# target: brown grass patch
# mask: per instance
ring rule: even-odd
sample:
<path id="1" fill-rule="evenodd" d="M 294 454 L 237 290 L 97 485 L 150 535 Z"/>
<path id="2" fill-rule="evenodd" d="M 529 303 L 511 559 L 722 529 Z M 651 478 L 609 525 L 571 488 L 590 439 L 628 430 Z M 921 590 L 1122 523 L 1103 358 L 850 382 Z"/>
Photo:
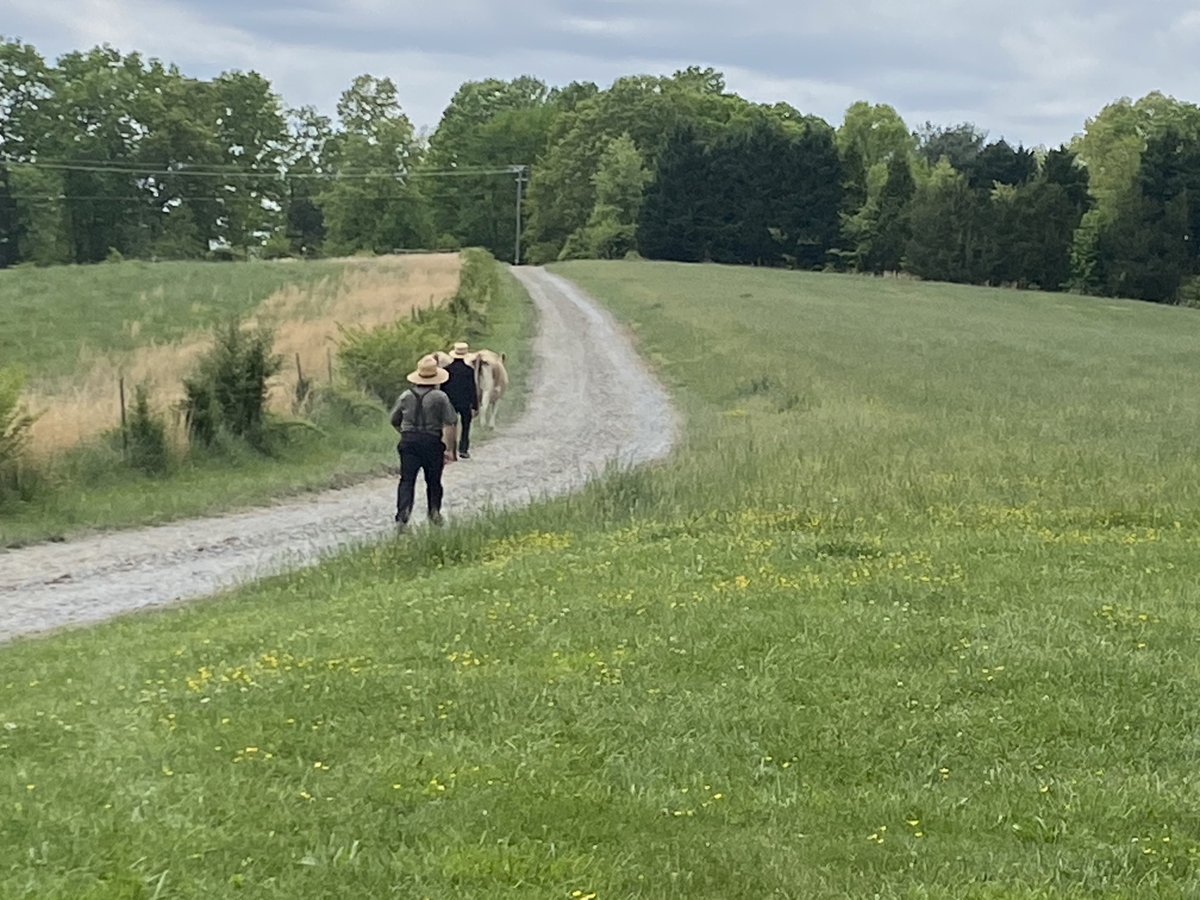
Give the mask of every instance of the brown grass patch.
<path id="1" fill-rule="evenodd" d="M 340 277 L 323 279 L 305 287 L 289 286 L 263 301 L 252 320 L 276 331 L 275 350 L 284 358 L 284 369 L 272 385 L 270 408 L 277 412 L 291 412 L 297 381 L 297 357 L 304 376 L 313 381 L 325 381 L 336 362 L 338 324 L 371 327 L 389 323 L 417 308 L 444 303 L 457 291 L 461 260 L 456 253 L 346 259 Z M 168 410 L 182 398 L 181 380 L 211 343 L 208 333 L 194 333 L 177 342 L 147 345 L 127 354 L 108 354 L 86 348 L 81 349 L 75 377 L 35 383 L 27 393 L 29 409 L 40 416 L 30 432 L 33 452 L 43 455 L 64 451 L 119 425 L 118 377 L 124 373 L 128 399 L 132 397 L 133 385 L 145 384 L 156 410 Z M 173 421 L 173 440 L 182 443 L 181 424 Z M 127 327 L 134 336 L 141 325 L 135 321 Z"/>

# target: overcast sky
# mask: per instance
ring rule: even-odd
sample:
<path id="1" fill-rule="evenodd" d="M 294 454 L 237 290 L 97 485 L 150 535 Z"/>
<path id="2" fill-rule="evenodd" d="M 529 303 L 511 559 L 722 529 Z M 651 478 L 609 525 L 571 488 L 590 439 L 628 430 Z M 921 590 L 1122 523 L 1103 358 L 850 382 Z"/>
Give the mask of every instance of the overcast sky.
<path id="1" fill-rule="evenodd" d="M 838 125 L 847 106 L 857 99 L 893 104 L 913 128 L 926 120 L 946 124 L 967 120 L 1013 143 L 1058 145 L 1082 129 L 1085 120 L 1114 98 L 1160 90 L 1191 101 L 1200 100 L 1200 0 L 1056 0 L 725 0 L 563 0 L 406 2 L 402 0 L 3 0 L 0 33 L 28 41 L 49 58 L 104 42 L 176 63 L 189 75 L 206 78 L 232 68 L 262 72 L 289 105 L 312 104 L 330 114 L 339 93 L 359 73 L 393 77 L 413 124 L 433 128 L 456 88 L 465 80 L 533 74 L 552 85 L 587 79 L 604 86 L 622 74 L 666 74 L 693 63 L 724 71 L 729 89 L 753 101 L 785 101 Z"/>

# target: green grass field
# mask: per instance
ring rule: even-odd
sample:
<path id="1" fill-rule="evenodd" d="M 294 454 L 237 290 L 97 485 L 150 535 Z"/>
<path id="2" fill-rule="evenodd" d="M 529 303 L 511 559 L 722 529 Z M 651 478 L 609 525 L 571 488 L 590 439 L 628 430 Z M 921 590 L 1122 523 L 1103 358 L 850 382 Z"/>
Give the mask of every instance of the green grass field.
<path id="1" fill-rule="evenodd" d="M 38 491 L 30 502 L 6 507 L 0 513 L 0 548 L 91 531 L 147 524 L 259 505 L 282 496 L 343 485 L 373 474 L 383 474 L 395 465 L 395 436 L 382 410 L 377 422 L 362 425 L 320 419 L 321 433 L 305 435 L 270 458 L 250 451 L 192 456 L 180 462 L 168 478 L 149 477 L 121 466 L 116 451 L 107 447 L 87 447 L 57 462 L 44 489 Z M 506 350 L 515 387 L 506 402 L 507 414 L 517 415 L 524 401 L 524 376 L 530 363 L 529 346 L 535 324 L 530 300 L 515 279 L 505 271 L 502 276 L 503 291 L 488 314 L 485 342 Z M 239 288 L 249 291 L 258 270 L 304 271 L 311 263 L 291 266 L 190 264 L 165 264 L 168 272 L 177 265 L 188 267 L 198 280 L 206 269 L 220 274 L 237 268 L 247 273 Z M 334 263 L 316 263 L 311 279 L 333 271 Z M 91 267 L 101 272 L 128 267 L 154 269 L 150 264 Z M 232 295 L 220 277 L 213 298 Z M 229 312 L 233 307 L 225 304 L 213 316 Z M 96 336 L 103 330 L 97 325 L 86 333 Z M 487 441 L 488 434 L 481 429 L 477 441 Z M 247 308 L 263 298 L 256 293 Z M 41 277 L 42 269 L 30 274 Z M 190 322 L 196 328 L 202 319 Z"/>
<path id="2" fill-rule="evenodd" d="M 1193 361 L 1200 320 L 1192 311 L 1073 297 L 770 271 L 632 263 L 571 263 L 560 268 L 621 315 L 676 395 L 689 424 L 679 451 L 663 467 L 614 475 L 573 497 L 437 533 L 423 532 L 205 603 L 3 648 L 0 667 L 0 897 L 262 897 L 927 898 L 1194 897 L 1200 895 L 1200 659 L 1199 655 L 1200 467 L 1191 445 L 1200 425 L 1200 378 Z"/>
<path id="3" fill-rule="evenodd" d="M 196 330 L 206 330 L 231 315 L 245 315 L 273 293 L 287 286 L 309 286 L 323 279 L 338 280 L 345 265 L 334 261 L 312 261 L 301 264 L 239 264 L 130 261 L 117 264 L 19 269 L 0 272 L 0 360 L 5 365 L 17 365 L 33 377 L 71 375 L 83 346 L 107 353 L 131 351 L 148 343 L 174 341 Z M 136 334 L 130 329 L 137 322 Z"/>

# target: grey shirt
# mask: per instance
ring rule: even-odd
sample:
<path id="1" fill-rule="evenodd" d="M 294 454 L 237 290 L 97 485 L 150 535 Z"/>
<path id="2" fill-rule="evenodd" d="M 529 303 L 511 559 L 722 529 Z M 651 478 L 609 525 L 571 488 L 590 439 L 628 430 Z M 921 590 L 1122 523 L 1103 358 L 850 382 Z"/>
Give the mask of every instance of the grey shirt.
<path id="1" fill-rule="evenodd" d="M 440 389 L 430 386 L 418 386 L 404 391 L 398 399 L 390 415 L 391 424 L 402 434 L 412 431 L 427 433 L 441 437 L 443 426 L 453 426 L 457 424 L 457 415 L 447 395 Z M 420 415 L 418 416 L 418 395 L 420 395 Z"/>

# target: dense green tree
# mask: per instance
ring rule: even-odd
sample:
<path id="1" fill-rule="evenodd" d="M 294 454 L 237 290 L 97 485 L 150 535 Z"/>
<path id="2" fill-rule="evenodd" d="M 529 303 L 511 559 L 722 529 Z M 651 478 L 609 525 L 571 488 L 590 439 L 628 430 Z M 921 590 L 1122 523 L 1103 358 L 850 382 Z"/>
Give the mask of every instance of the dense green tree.
<path id="1" fill-rule="evenodd" d="M 143 98 L 143 65 L 137 53 L 123 57 L 112 48 L 97 48 L 91 51 L 69 53 L 58 60 L 53 106 L 56 114 L 46 156 L 80 165 L 63 173 L 64 206 L 70 255 L 76 262 L 93 262 L 105 259 L 111 248 L 130 255 L 147 249 L 149 232 L 145 218 L 154 213 L 147 206 L 147 196 L 133 176 L 114 167 L 138 160 L 138 144 L 145 131 L 140 103 Z"/>
<path id="2" fill-rule="evenodd" d="M 868 198 L 867 173 L 861 154 L 856 145 L 852 143 L 845 147 L 840 147 L 842 175 L 842 204 L 840 212 L 841 230 L 837 246 L 830 251 L 831 264 L 838 270 L 857 269 L 861 265 L 860 253 L 863 234 L 868 222 L 866 210 Z"/>
<path id="3" fill-rule="evenodd" d="M 24 223 L 50 211 L 41 200 L 23 203 L 15 188 L 15 179 L 6 161 L 27 162 L 33 157 L 36 148 L 43 145 L 53 117 L 47 102 L 54 96 L 53 76 L 45 61 L 31 45 L 11 40 L 0 40 L 0 269 L 21 260 L 20 245 Z M 61 215 L 54 215 L 53 219 L 61 225 Z"/>
<path id="4" fill-rule="evenodd" d="M 892 106 L 859 101 L 849 107 L 836 134 L 844 173 L 841 247 L 832 254 L 842 265 L 861 270 L 882 271 L 886 268 L 898 268 L 906 238 L 908 198 L 898 204 L 897 191 L 911 195 L 911 191 L 897 180 L 902 162 L 910 180 L 912 174 L 910 162 L 917 149 L 917 138 Z M 881 196 L 890 178 L 893 182 L 891 195 L 885 202 Z M 877 232 L 882 225 L 886 233 Z"/>
<path id="5" fill-rule="evenodd" d="M 1155 91 L 1136 101 L 1123 98 L 1108 105 L 1094 117 L 1087 120 L 1083 133 L 1074 141 L 1072 148 L 1086 167 L 1089 175 L 1089 188 L 1093 201 L 1092 208 L 1085 214 L 1073 242 L 1071 287 L 1079 291 L 1109 293 L 1120 279 L 1114 280 L 1112 266 L 1107 266 L 1109 275 L 1101 272 L 1106 266 L 1100 244 L 1105 232 L 1104 245 L 1111 252 L 1115 233 L 1132 234 L 1130 223 L 1140 218 L 1143 200 L 1129 195 L 1136 192 L 1143 152 L 1151 138 L 1172 128 L 1192 141 L 1200 140 L 1200 108 Z M 1113 230 L 1113 223 L 1118 213 L 1125 218 L 1125 223 Z M 1126 254 L 1128 259 L 1138 259 L 1138 253 Z"/>
<path id="6" fill-rule="evenodd" d="M 1186 228 L 1180 239 L 1184 241 L 1190 269 L 1196 269 L 1195 261 L 1200 252 L 1200 190 L 1200 139 L 1188 134 L 1183 127 L 1171 127 L 1149 139 L 1141 161 L 1138 183 L 1146 200 L 1162 208 L 1181 200 L 1186 218 Z"/>
<path id="7" fill-rule="evenodd" d="M 205 255 L 211 243 L 223 237 L 219 224 L 225 192 L 219 171 L 228 163 L 217 137 L 217 127 L 211 105 L 211 84 L 183 77 L 177 69 L 152 61 L 143 77 L 145 85 L 141 103 L 145 132 L 138 146 L 138 166 L 149 174 L 140 181 L 147 194 L 146 220 L 149 230 L 151 255 L 163 258 L 195 258 Z"/>
<path id="8" fill-rule="evenodd" d="M 7 167 L 0 166 L 0 269 L 10 266 L 20 260 L 18 217 L 19 209 L 17 201 L 13 195 L 11 175 Z"/>
<path id="9" fill-rule="evenodd" d="M 473 138 L 476 131 L 502 113 L 522 109 L 535 109 L 546 105 L 549 99 L 549 90 L 543 81 L 529 76 L 522 76 L 510 81 L 491 79 L 465 82 L 456 92 L 443 113 L 438 127 L 430 138 L 429 163 L 436 168 L 451 168 L 471 161 L 462 159 L 464 152 L 474 143 Z"/>
<path id="10" fill-rule="evenodd" d="M 908 156 L 895 155 L 888 161 L 886 182 L 878 197 L 870 205 L 868 227 L 864 229 L 861 250 L 861 269 L 878 274 L 890 271 L 899 271 L 912 233 L 910 218 L 912 200 L 917 188 Z"/>
<path id="11" fill-rule="evenodd" d="M 587 81 L 551 88 L 532 76 L 466 82 L 454 95 L 426 148 L 402 110 L 392 80 L 361 75 L 340 98 L 336 125 L 311 107 L 287 112 L 268 81 L 257 73 L 227 72 L 210 81 L 187 78 L 174 66 L 106 46 L 65 54 L 50 65 L 28 44 L 0 38 L 0 264 L 100 261 L 109 255 L 194 258 L 225 242 L 252 252 L 334 253 L 474 243 L 506 257 L 517 242 L 515 166 L 533 165 L 523 216 L 526 257 L 535 262 L 566 256 L 620 256 L 636 246 L 646 257 L 818 268 L 832 264 L 882 273 L 900 266 L 922 277 L 1123 294 L 1163 302 L 1194 296 L 1200 283 L 1200 107 L 1158 93 L 1111 103 L 1090 120 L 1074 145 L 1037 156 L 968 124 L 910 130 L 892 107 L 862 102 L 851 105 L 837 130 L 785 103 L 753 104 L 729 93 L 719 71 L 693 66 L 667 77 L 629 76 L 602 90 Z"/>
<path id="12" fill-rule="evenodd" d="M 488 248 L 496 257 L 507 258 L 515 251 L 515 175 L 508 170 L 513 166 L 530 166 L 544 151 L 552 124 L 560 110 L 550 101 L 550 92 L 544 83 L 527 75 L 507 82 L 494 79 L 466 83 L 456 92 L 431 139 L 427 162 L 429 170 L 469 172 L 478 169 L 484 173 L 432 178 L 429 190 L 436 228 L 443 242 Z"/>
<path id="13" fill-rule="evenodd" d="M 963 172 L 968 170 L 983 149 L 987 134 L 979 129 L 972 123 L 962 123 L 948 127 L 937 126 L 927 122 L 916 131 L 917 153 L 929 166 L 934 166 L 944 158 L 956 171 Z"/>
<path id="14" fill-rule="evenodd" d="M 282 104 L 266 79 L 254 72 L 244 73 L 235 71 L 221 74 L 213 83 L 210 100 L 213 106 L 216 137 L 225 165 L 236 171 L 220 185 L 220 227 L 224 240 L 236 247 L 258 246 L 282 224 L 280 212 L 284 198 L 284 186 L 281 176 L 288 137 Z"/>
<path id="15" fill-rule="evenodd" d="M 787 141 L 779 124 L 759 115 L 751 124 L 728 129 L 709 148 L 708 170 L 711 180 L 707 190 L 706 219 L 707 257 L 718 263 L 737 264 L 776 265 L 782 261 L 783 249 L 776 233 L 782 224 L 775 213 L 785 189 L 781 182 L 790 167 Z"/>
<path id="16" fill-rule="evenodd" d="M 994 185 L 1017 185 L 1025 183 L 1036 174 L 1038 166 L 1036 157 L 1033 152 L 1022 147 L 1013 148 L 1003 139 L 984 146 L 974 158 L 965 163 L 960 170 L 965 174 L 971 187 L 990 192 Z"/>
<path id="17" fill-rule="evenodd" d="M 41 265 L 61 264 L 75 261 L 69 237 L 66 202 L 61 199 L 64 189 L 64 179 L 60 171 L 21 166 L 13 168 L 9 175 L 13 195 L 20 199 L 13 203 L 15 217 L 10 229 L 16 237 L 16 251 L 13 258 Z"/>
<path id="18" fill-rule="evenodd" d="M 1105 293 L 1171 303 L 1177 299 L 1181 285 L 1199 271 L 1196 245 L 1200 232 L 1200 144 L 1188 134 L 1185 125 L 1175 124 L 1158 131 L 1149 138 L 1141 155 L 1138 176 L 1132 187 L 1126 191 L 1101 227 L 1098 236 L 1099 275 Z"/>
<path id="19" fill-rule="evenodd" d="M 323 246 L 326 231 L 324 213 L 319 204 L 320 178 L 326 171 L 326 148 L 333 136 L 332 121 L 309 105 L 288 111 L 289 139 L 284 160 L 286 172 L 286 193 L 284 201 L 284 234 L 291 252 L 307 256 L 318 254 Z"/>
<path id="20" fill-rule="evenodd" d="M 1146 197 L 1140 185 L 1136 185 L 1121 197 L 1111 215 L 1101 228 L 1098 240 L 1100 286 L 1105 294 L 1161 302 L 1173 302 L 1188 271 L 1187 232 L 1187 200 L 1182 194 L 1163 203 Z"/>
<path id="21" fill-rule="evenodd" d="M 995 283 L 1054 290 L 1063 289 L 1070 281 L 1072 244 L 1083 214 L 1088 209 L 1087 172 L 1076 161 L 1073 153 L 1064 147 L 1047 153 L 1037 175 L 1031 180 L 1018 186 L 1002 186 L 993 193 L 993 234 L 991 280 Z"/>
<path id="22" fill-rule="evenodd" d="M 612 139 L 627 132 L 650 167 L 654 167 L 668 135 L 676 125 L 687 123 L 720 127 L 750 105 L 723 93 L 723 79 L 710 69 L 688 69 L 669 77 L 631 76 L 618 79 L 610 88 L 579 101 L 574 108 L 558 116 L 549 134 L 545 155 L 538 161 L 529 187 L 527 236 L 532 261 L 556 258 L 568 236 L 585 226 L 595 204 L 595 188 L 592 180 L 602 155 Z"/>
<path id="23" fill-rule="evenodd" d="M 846 211 L 853 216 L 869 201 L 876 199 L 886 180 L 890 161 L 898 156 L 908 159 L 914 155 L 917 145 L 916 138 L 894 108 L 886 104 L 870 104 L 860 101 L 851 105 L 846 111 L 842 125 L 837 130 L 837 142 L 844 163 L 859 158 L 864 170 L 865 197 L 859 205 Z"/>
<path id="24" fill-rule="evenodd" d="M 703 150 L 693 127 L 677 128 L 664 150 L 641 214 L 640 246 L 644 255 L 657 258 L 706 259 L 724 263 L 787 264 L 811 269 L 824 265 L 839 232 L 843 174 L 832 130 L 826 123 L 772 108 L 759 108 L 750 116 L 721 132 Z"/>
<path id="25" fill-rule="evenodd" d="M 1135 102 L 1125 97 L 1108 105 L 1094 117 L 1087 120 L 1084 130 L 1074 141 L 1072 149 L 1089 171 L 1090 190 L 1101 218 L 1106 217 L 1109 207 L 1115 205 L 1137 180 L 1141 167 L 1142 154 L 1151 138 L 1172 129 L 1190 140 L 1200 140 L 1200 106 L 1175 99 L 1158 92 L 1153 92 Z"/>
<path id="26" fill-rule="evenodd" d="M 843 211 L 848 217 L 855 214 L 867 203 L 868 195 L 867 168 L 861 152 L 854 142 L 840 148 L 840 155 L 843 174 L 842 188 L 843 200 Z"/>
<path id="27" fill-rule="evenodd" d="M 433 224 L 429 202 L 408 175 L 419 160 L 419 150 L 411 123 L 400 108 L 394 82 L 365 75 L 357 77 L 339 99 L 337 110 L 344 129 L 327 142 L 326 164 L 332 177 L 319 197 L 325 220 L 327 249 L 333 253 L 348 253 L 363 249 L 381 253 L 400 248 L 423 248 L 433 242 Z"/>
<path id="28" fill-rule="evenodd" d="M 639 253 L 648 258 L 698 263 L 705 258 L 707 241 L 705 198 L 711 184 L 708 156 L 693 124 L 682 124 L 672 130 L 659 157 L 655 174 L 646 189 L 638 220 L 637 238 Z"/>
<path id="29" fill-rule="evenodd" d="M 561 258 L 583 257 L 608 259 L 621 258 L 636 248 L 636 230 L 646 184 L 650 178 L 640 153 L 629 134 L 622 134 L 611 141 L 603 154 L 593 180 L 597 201 L 584 228 L 570 236 L 561 254 Z"/>
<path id="30" fill-rule="evenodd" d="M 508 110 L 500 113 L 476 132 L 474 148 L 470 151 L 479 165 L 505 170 L 511 165 L 524 165 L 532 161 L 534 165 L 543 152 L 559 110 L 549 104 L 537 108 Z M 494 173 L 482 181 L 476 180 L 478 187 L 475 202 L 462 208 L 458 225 L 461 244 L 486 247 L 498 258 L 508 258 L 514 247 L 516 238 L 514 175 Z M 530 169 L 522 173 L 522 200 Z M 522 218 L 526 203 L 522 202 Z"/>
<path id="31" fill-rule="evenodd" d="M 1072 206 L 1083 214 L 1091 205 L 1089 190 L 1089 170 L 1081 164 L 1075 153 L 1067 147 L 1063 146 L 1047 153 L 1042 162 L 1039 175 L 1045 182 L 1061 186 Z"/>
<path id="32" fill-rule="evenodd" d="M 912 235 L 906 249 L 904 269 L 923 278 L 934 280 L 971 283 L 986 280 L 986 231 L 984 227 L 988 198 L 970 187 L 965 177 L 944 158 L 932 170 L 929 180 L 918 187 L 913 199 L 910 216 Z"/>
<path id="33" fill-rule="evenodd" d="M 548 102 L 552 104 L 560 111 L 566 112 L 573 110 L 583 101 L 594 97 L 601 91 L 594 82 L 572 82 L 565 86 L 552 88 L 548 96 Z"/>
<path id="34" fill-rule="evenodd" d="M 1050 151 L 1040 168 L 1032 154 L 999 141 L 984 147 L 967 177 L 971 186 L 989 199 L 979 210 L 983 250 L 979 277 L 993 284 L 1059 290 L 1069 279 L 1072 240 L 1088 201 L 1086 175 L 1067 150 Z"/>
<path id="35" fill-rule="evenodd" d="M 988 214 L 987 255 L 985 269 L 990 283 L 1053 290 L 1060 289 L 1069 276 L 1070 250 L 1073 232 L 1079 221 L 1079 212 L 1072 204 L 1064 188 L 1040 178 L 1019 186 L 999 185 L 992 192 Z"/>
<path id="36" fill-rule="evenodd" d="M 787 163 L 781 167 L 778 217 L 779 239 L 786 263 L 800 268 L 813 269 L 821 268 L 828 263 L 830 251 L 837 245 L 840 228 L 840 211 L 843 205 L 842 186 L 844 176 L 833 129 L 820 118 L 804 117 L 799 130 L 792 128 L 786 157 Z"/>
<path id="37" fill-rule="evenodd" d="M 33 192 L 27 209 L 18 200 L 15 221 L 37 233 L 23 240 L 32 257 L 45 262 L 65 257 L 76 262 L 97 261 L 114 249 L 124 255 L 157 254 L 162 233 L 180 222 L 177 212 L 184 201 L 196 204 L 191 217 L 195 238 L 188 255 L 197 251 L 216 216 L 196 216 L 203 198 L 218 195 L 215 182 L 183 177 L 195 164 L 210 165 L 221 162 L 208 102 L 209 85 L 183 78 L 176 68 L 104 47 L 65 55 L 56 65 L 32 74 L 28 55 L 22 63 L 25 102 L 12 104 L 14 114 L 5 117 L 6 129 L 20 131 L 20 139 L 5 141 L 10 147 L 25 145 L 27 158 L 36 162 L 38 172 L 19 179 Z"/>
<path id="38" fill-rule="evenodd" d="M 837 131 L 837 143 L 843 155 L 851 148 L 855 149 L 867 169 L 880 165 L 886 166 L 896 156 L 907 157 L 916 151 L 916 140 L 901 116 L 888 104 L 870 104 L 864 101 L 859 101 L 850 106 L 845 113 L 843 122 Z"/>

